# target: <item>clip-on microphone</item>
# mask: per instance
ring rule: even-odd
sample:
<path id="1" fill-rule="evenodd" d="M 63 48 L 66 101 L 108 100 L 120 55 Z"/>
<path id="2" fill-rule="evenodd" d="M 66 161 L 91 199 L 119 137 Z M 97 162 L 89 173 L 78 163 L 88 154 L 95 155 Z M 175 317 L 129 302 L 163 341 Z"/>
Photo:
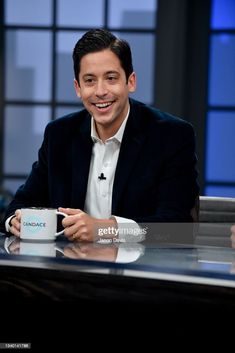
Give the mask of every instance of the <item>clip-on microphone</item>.
<path id="1" fill-rule="evenodd" d="M 105 178 L 104 173 L 101 173 L 99 177 L 98 175 L 98 179 L 102 180 L 106 180 L 106 176 Z"/>

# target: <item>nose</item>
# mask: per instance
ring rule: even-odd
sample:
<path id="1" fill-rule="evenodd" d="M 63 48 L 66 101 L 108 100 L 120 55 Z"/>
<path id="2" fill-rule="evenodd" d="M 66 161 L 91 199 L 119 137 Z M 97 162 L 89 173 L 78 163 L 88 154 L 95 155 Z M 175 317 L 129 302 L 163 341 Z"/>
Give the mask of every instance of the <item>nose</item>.
<path id="1" fill-rule="evenodd" d="M 98 80 L 96 87 L 96 91 L 95 93 L 97 97 L 101 97 L 105 96 L 108 92 L 107 87 L 105 81 L 101 80 Z"/>

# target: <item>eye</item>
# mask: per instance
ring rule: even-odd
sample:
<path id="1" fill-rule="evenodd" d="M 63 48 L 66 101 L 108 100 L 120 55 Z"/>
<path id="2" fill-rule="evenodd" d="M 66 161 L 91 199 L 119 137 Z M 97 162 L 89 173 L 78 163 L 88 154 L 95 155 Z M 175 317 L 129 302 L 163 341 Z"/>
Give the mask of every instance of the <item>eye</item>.
<path id="1" fill-rule="evenodd" d="M 107 80 L 112 83 L 116 81 L 117 79 L 117 77 L 112 75 L 113 76 L 109 76 L 108 75 Z"/>
<path id="2" fill-rule="evenodd" d="M 87 77 L 83 79 L 85 80 L 84 81 L 85 85 L 90 86 L 94 85 L 95 83 L 95 78 L 93 77 Z"/>
<path id="3" fill-rule="evenodd" d="M 92 78 L 87 78 L 86 80 L 85 78 L 85 83 L 91 83 L 95 80 Z"/>

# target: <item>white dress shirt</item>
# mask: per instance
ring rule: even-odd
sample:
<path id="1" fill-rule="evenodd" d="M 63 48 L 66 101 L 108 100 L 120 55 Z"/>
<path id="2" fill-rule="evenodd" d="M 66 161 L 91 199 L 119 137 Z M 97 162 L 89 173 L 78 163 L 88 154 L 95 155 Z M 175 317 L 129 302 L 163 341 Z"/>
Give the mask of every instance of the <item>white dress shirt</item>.
<path id="1" fill-rule="evenodd" d="M 128 113 L 122 124 L 116 134 L 108 139 L 104 142 L 99 138 L 96 131 L 94 119 L 92 117 L 91 126 L 91 137 L 94 143 L 92 151 L 86 197 L 84 210 L 90 215 L 97 218 L 111 218 L 112 195 L 113 185 L 116 167 L 124 131 L 129 113 L 129 110 Z M 98 179 L 102 172 L 105 179 Z"/>
<path id="2" fill-rule="evenodd" d="M 128 112 L 125 118 L 116 134 L 108 139 L 104 142 L 99 138 L 95 126 L 95 122 L 93 116 L 91 123 L 91 137 L 94 143 L 92 151 L 86 196 L 84 210 L 85 212 L 94 217 L 102 219 L 102 218 L 106 219 L 114 216 L 118 225 L 118 236 L 119 240 L 134 241 L 138 241 L 143 240 L 143 235 L 140 228 L 136 222 L 130 219 L 116 216 L 111 214 L 112 204 L 112 195 L 115 172 L 120 150 L 122 140 L 130 109 L 129 107 Z M 103 175 L 102 180 L 98 177 Z"/>

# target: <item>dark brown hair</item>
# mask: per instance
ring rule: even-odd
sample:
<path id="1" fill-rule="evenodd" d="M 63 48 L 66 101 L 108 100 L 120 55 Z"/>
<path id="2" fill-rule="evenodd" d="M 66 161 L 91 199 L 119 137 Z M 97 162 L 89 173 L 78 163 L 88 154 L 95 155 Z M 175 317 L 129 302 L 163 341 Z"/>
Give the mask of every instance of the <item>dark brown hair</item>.
<path id="1" fill-rule="evenodd" d="M 132 58 L 131 50 L 129 44 L 125 40 L 117 38 L 117 37 L 107 30 L 103 29 L 92 29 L 85 33 L 77 42 L 74 48 L 73 53 L 74 75 L 78 82 L 79 82 L 80 63 L 83 56 L 90 53 L 94 52 L 98 52 L 106 49 L 110 49 L 119 59 L 122 67 L 125 72 L 126 77 L 127 81 L 133 71 Z"/>

